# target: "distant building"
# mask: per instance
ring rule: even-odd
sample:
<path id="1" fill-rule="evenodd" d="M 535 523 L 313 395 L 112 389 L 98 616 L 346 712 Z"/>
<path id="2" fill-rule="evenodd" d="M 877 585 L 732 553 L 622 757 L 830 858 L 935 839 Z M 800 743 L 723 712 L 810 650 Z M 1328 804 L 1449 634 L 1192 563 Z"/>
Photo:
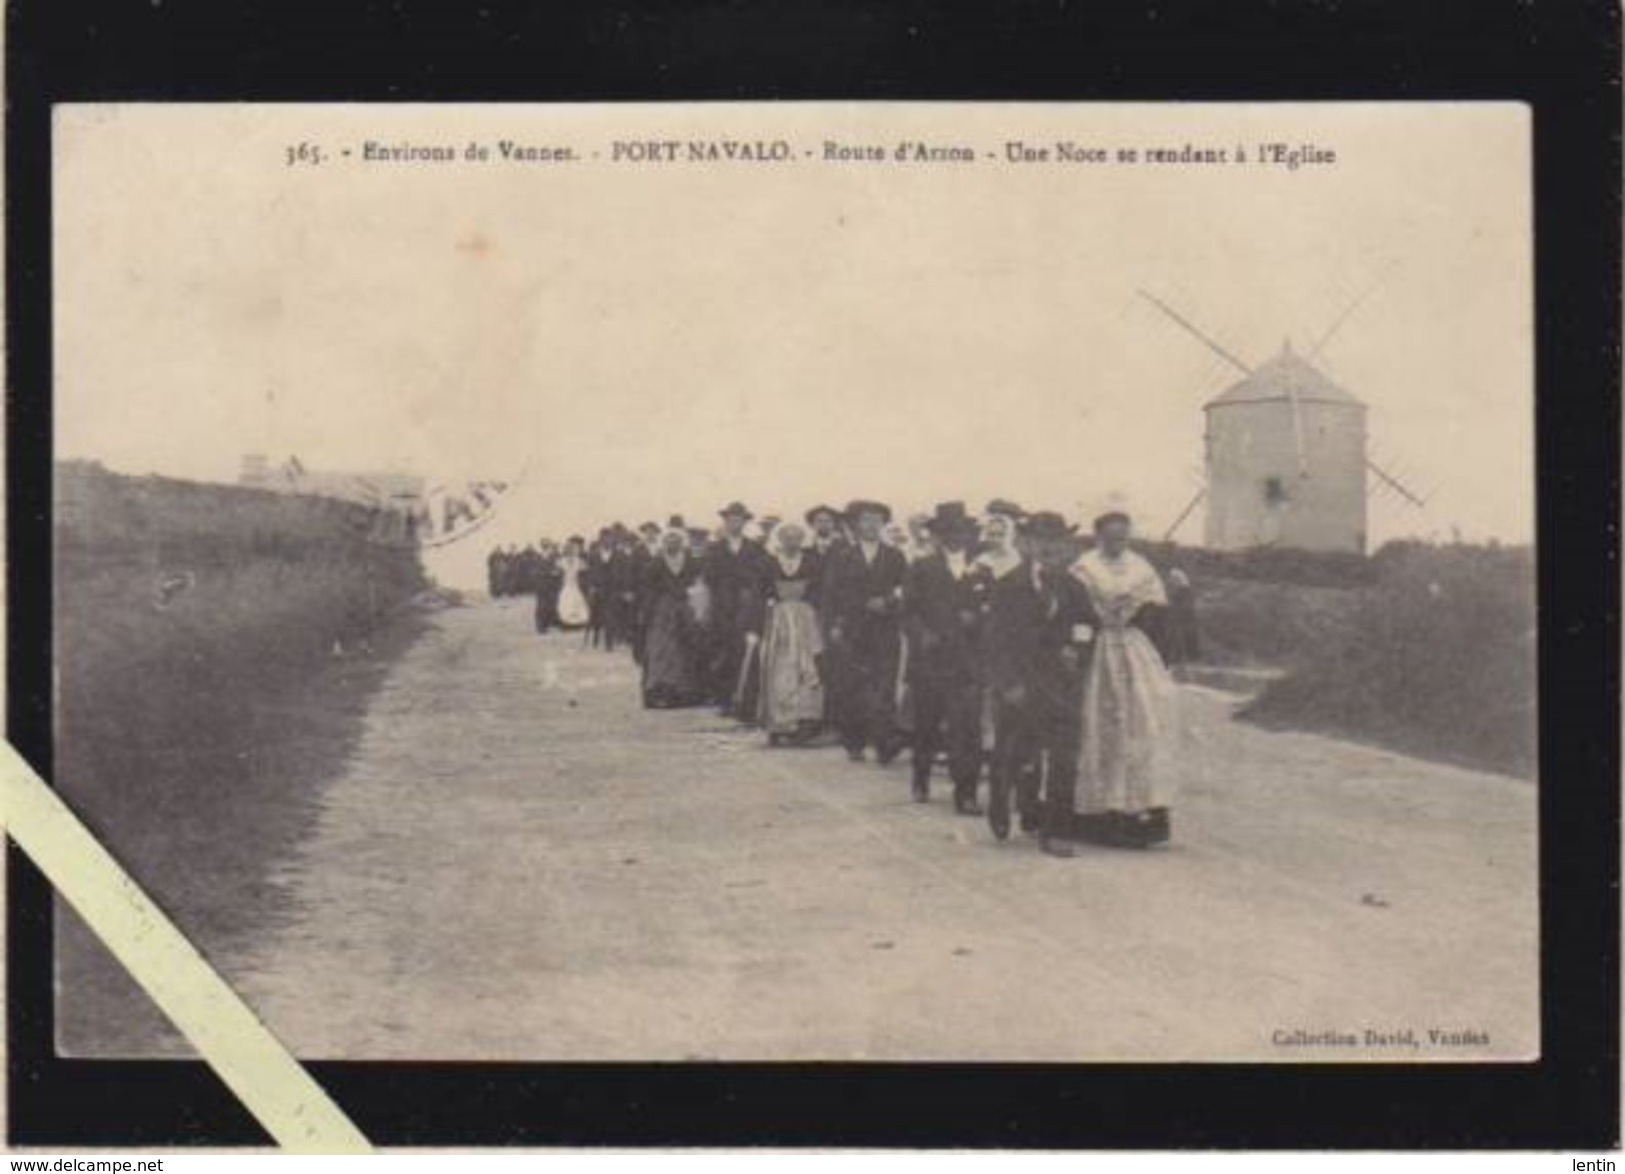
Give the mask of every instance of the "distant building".
<path id="1" fill-rule="evenodd" d="M 240 485 L 258 488 L 272 488 L 272 477 L 267 456 L 258 453 L 244 455 L 238 480 Z"/>
<path id="2" fill-rule="evenodd" d="M 425 478 L 419 475 L 394 471 L 358 472 L 330 471 L 307 469 L 295 456 L 274 467 L 265 455 L 256 453 L 243 456 L 238 481 L 240 485 L 279 492 L 329 497 L 378 505 L 418 502 L 426 492 Z"/>
<path id="3" fill-rule="evenodd" d="M 1268 546 L 1365 553 L 1367 538 L 1366 406 L 1286 344 L 1281 352 L 1206 405 L 1207 522 L 1205 540 L 1208 547 L 1231 550 Z"/>

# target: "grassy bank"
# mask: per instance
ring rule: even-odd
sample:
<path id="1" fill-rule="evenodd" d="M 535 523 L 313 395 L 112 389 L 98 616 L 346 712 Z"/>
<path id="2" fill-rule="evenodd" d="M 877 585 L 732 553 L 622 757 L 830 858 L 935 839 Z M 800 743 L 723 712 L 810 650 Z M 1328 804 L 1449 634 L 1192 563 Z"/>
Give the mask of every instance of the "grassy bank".
<path id="1" fill-rule="evenodd" d="M 422 623 L 410 602 L 426 585 L 414 553 L 369 544 L 350 505 L 239 488 L 120 476 L 85 465 L 59 468 L 56 581 L 56 785 L 121 860 L 206 953 L 264 932 L 284 911 L 275 873 L 315 820 L 323 786 L 337 773 L 361 732 L 364 711 L 393 654 L 409 644 Z M 71 918 L 65 918 L 59 955 L 64 990 L 58 1034 L 69 1051 L 115 1052 L 152 1044 L 157 1016 Z"/>
<path id="2" fill-rule="evenodd" d="M 1269 687 L 1242 713 L 1258 724 L 1322 731 L 1374 742 L 1405 752 L 1532 778 L 1537 767 L 1535 571 L 1531 549 L 1488 546 L 1394 543 L 1373 556 L 1374 583 L 1351 593 L 1343 621 L 1321 626 L 1301 649 L 1288 676 Z"/>
<path id="3" fill-rule="evenodd" d="M 1228 578 L 1194 579 L 1201 638 L 1201 662 L 1214 665 L 1294 669 L 1317 656 L 1316 650 L 1352 638 L 1364 589 L 1324 587 Z"/>

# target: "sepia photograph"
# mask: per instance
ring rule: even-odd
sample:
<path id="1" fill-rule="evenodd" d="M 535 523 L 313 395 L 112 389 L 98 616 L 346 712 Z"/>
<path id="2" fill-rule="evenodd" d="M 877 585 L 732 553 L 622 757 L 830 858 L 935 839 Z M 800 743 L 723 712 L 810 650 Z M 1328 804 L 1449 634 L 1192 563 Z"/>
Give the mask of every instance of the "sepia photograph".
<path id="1" fill-rule="evenodd" d="M 54 780 L 64 799 L 271 1031 L 300 1060 L 1520 1064 L 1541 1058 L 1531 110 L 1517 103 L 803 102 L 483 105 L 64 103 L 52 121 Z M 64 1058 L 172 1059 L 193 1051 L 70 908 L 56 906 L 55 1047 Z"/>

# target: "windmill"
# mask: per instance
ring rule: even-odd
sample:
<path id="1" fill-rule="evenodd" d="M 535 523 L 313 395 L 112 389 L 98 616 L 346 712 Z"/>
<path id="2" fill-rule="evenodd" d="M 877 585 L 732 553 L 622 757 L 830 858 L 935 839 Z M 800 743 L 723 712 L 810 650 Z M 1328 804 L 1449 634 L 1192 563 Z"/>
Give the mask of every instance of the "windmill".
<path id="1" fill-rule="evenodd" d="M 1412 508 L 1422 509 L 1429 499 L 1412 491 L 1398 475 L 1378 466 L 1366 450 L 1366 405 L 1331 379 L 1313 362 L 1373 289 L 1373 285 L 1347 305 L 1306 354 L 1299 355 L 1287 340 L 1279 353 L 1257 366 L 1244 361 L 1161 298 L 1143 289 L 1137 293 L 1242 375 L 1242 379 L 1204 406 L 1208 421 L 1204 483 L 1168 529 L 1163 539 L 1170 540 L 1204 499 L 1208 502 L 1206 544 L 1223 550 L 1269 545 L 1364 552 L 1366 544 L 1366 504 L 1373 490 L 1392 493 Z"/>

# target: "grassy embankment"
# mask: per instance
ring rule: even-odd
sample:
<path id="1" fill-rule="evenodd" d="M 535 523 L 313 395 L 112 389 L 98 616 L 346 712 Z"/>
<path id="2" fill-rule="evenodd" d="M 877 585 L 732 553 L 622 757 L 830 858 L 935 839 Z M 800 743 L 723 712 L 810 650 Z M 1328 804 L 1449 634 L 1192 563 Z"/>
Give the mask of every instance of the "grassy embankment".
<path id="1" fill-rule="evenodd" d="M 411 601 L 426 585 L 415 553 L 369 543 L 357 506 L 234 487 L 122 476 L 78 464 L 59 467 L 56 543 L 56 785 L 116 855 L 204 952 L 265 933 L 285 903 L 272 875 L 315 821 L 322 791 L 359 737 L 366 705 L 390 660 L 421 628 Z M 121 1050 L 153 1041 L 157 1016 L 72 918 L 63 918 L 59 957 L 64 990 L 58 1035 L 70 1049 Z"/>
<path id="2" fill-rule="evenodd" d="M 1196 585 L 1205 663 L 1273 667 L 1286 671 L 1241 711 L 1242 718 L 1268 727 L 1306 729 L 1372 742 L 1406 753 L 1532 778 L 1537 767 L 1535 567 L 1531 548 L 1409 542 L 1388 544 L 1369 559 L 1283 550 L 1223 554 L 1187 548 L 1151 547 L 1147 553 L 1162 567 L 1182 566 Z"/>

